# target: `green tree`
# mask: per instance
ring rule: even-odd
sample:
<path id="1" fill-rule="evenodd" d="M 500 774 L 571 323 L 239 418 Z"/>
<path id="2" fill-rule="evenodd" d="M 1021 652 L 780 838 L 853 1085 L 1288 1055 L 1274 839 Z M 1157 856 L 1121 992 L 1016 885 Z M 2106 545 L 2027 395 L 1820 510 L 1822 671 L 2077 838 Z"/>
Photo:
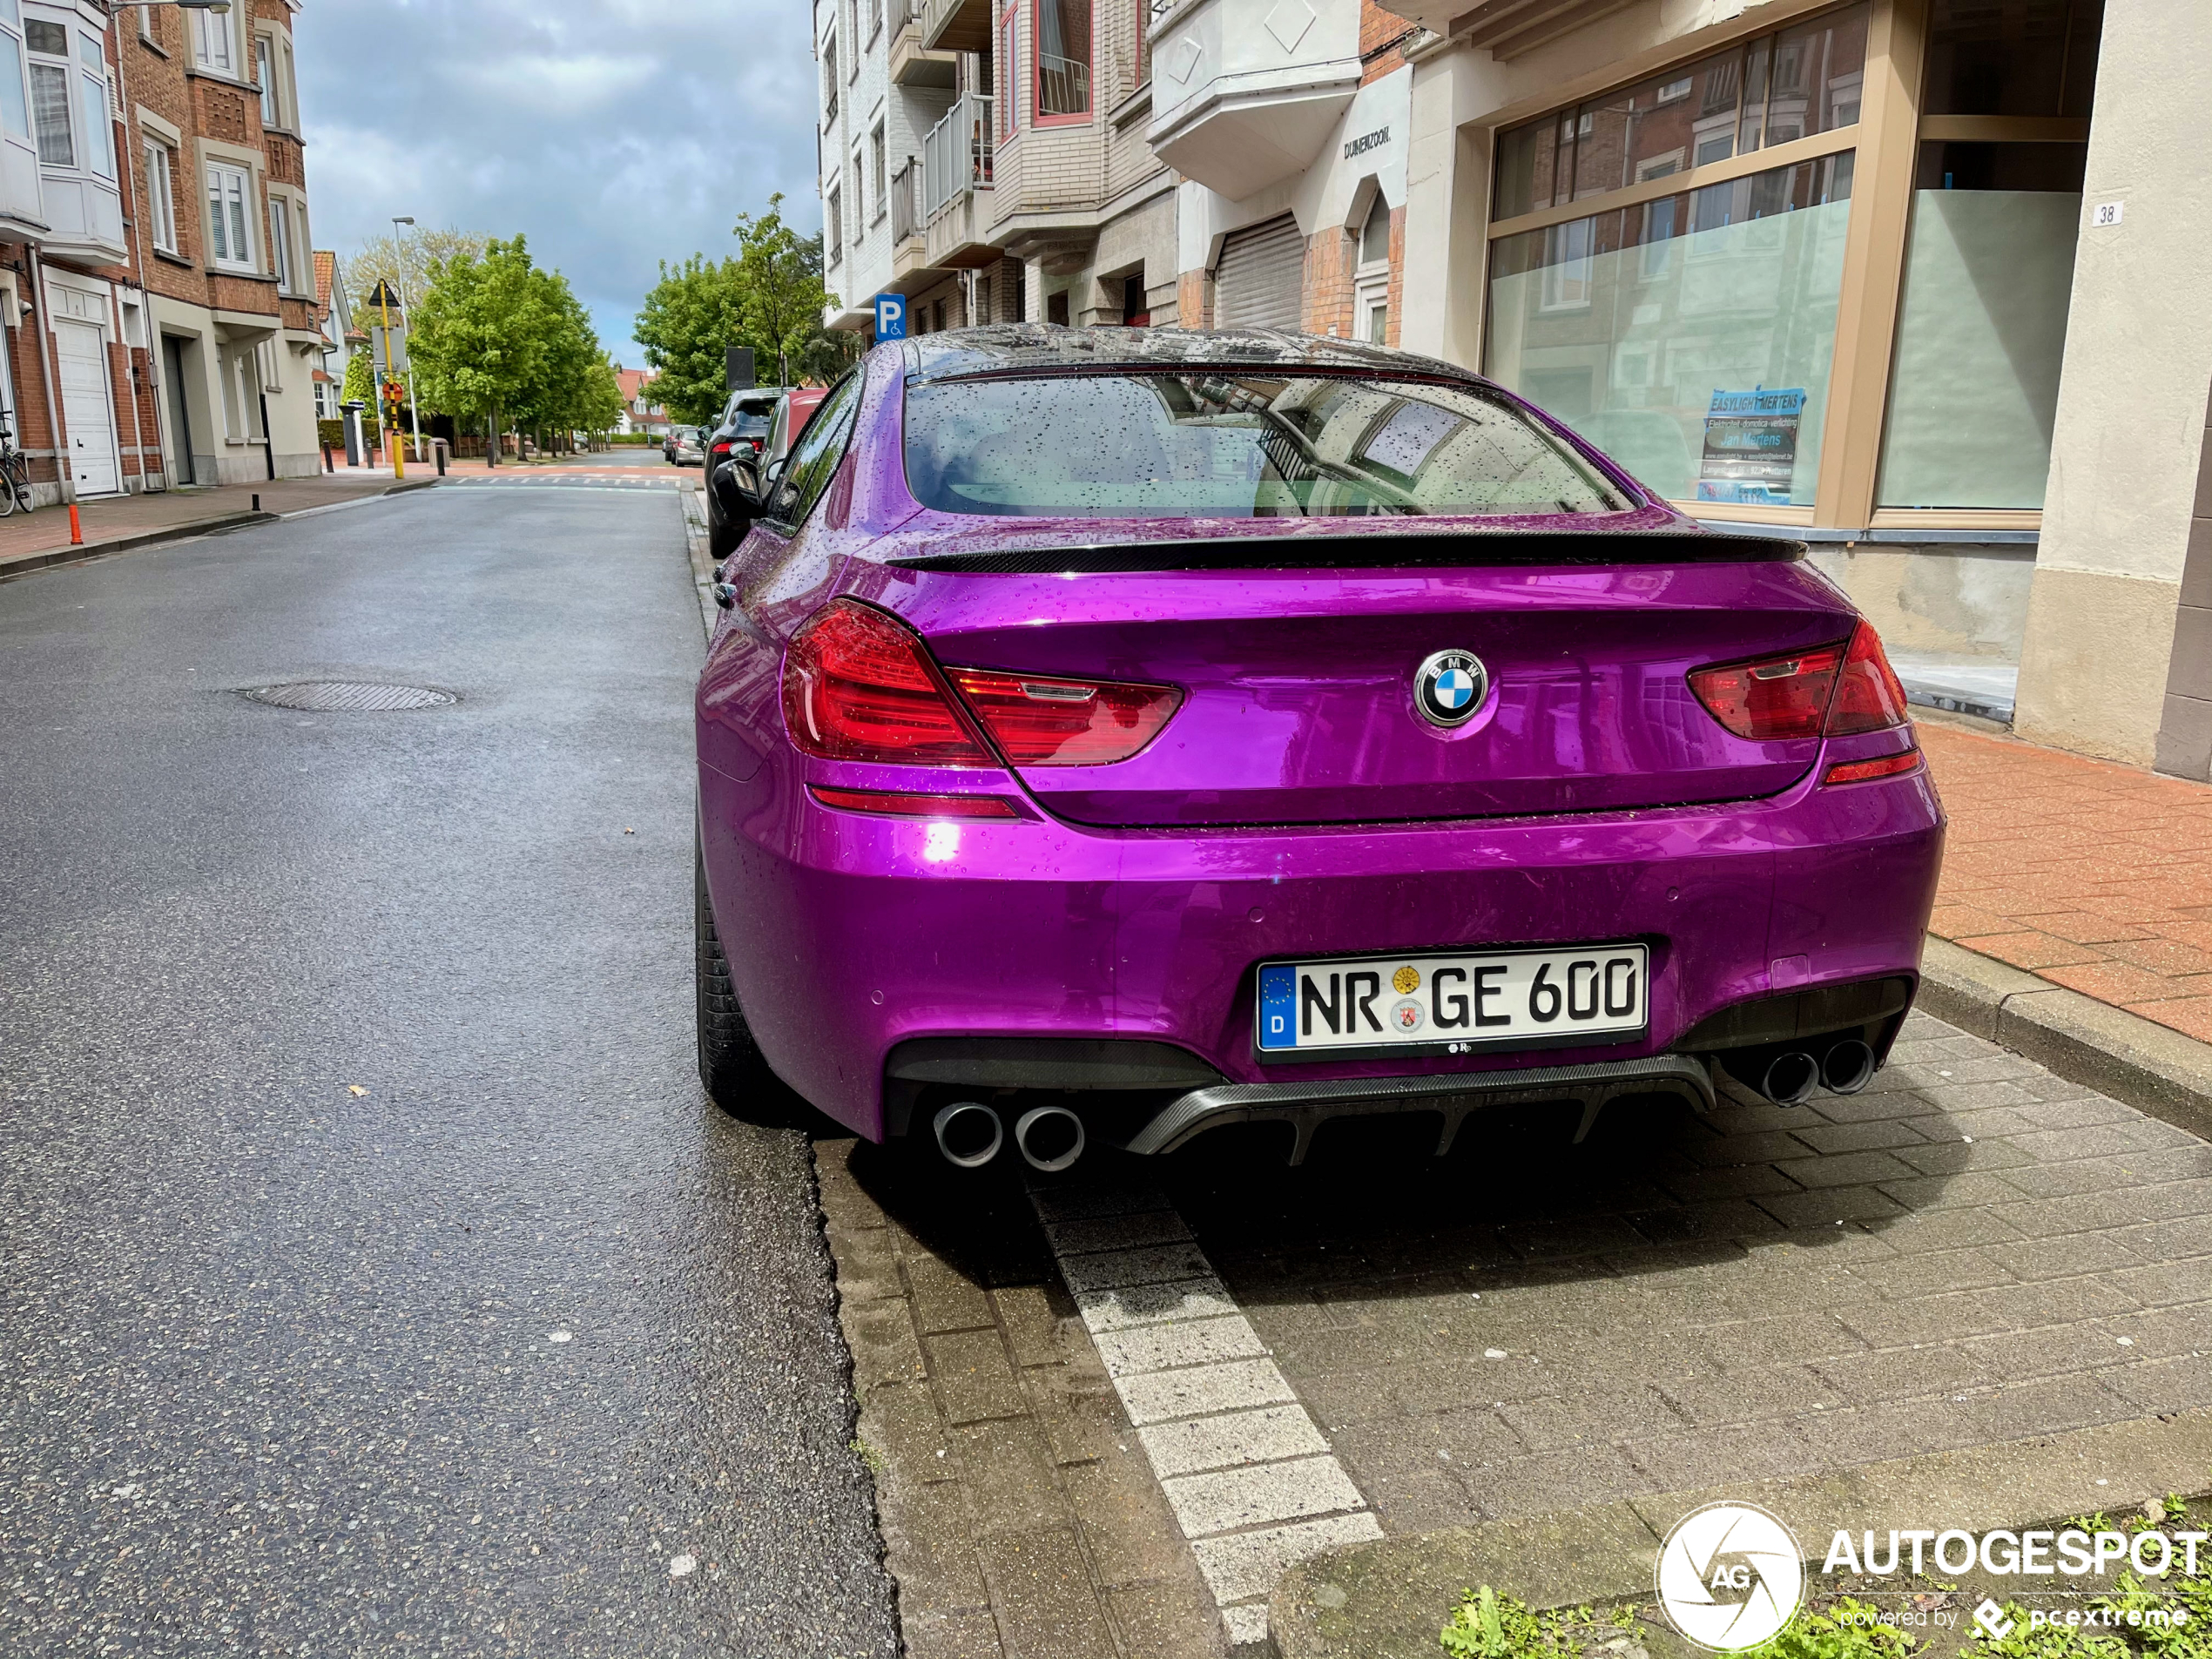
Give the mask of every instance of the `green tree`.
<path id="1" fill-rule="evenodd" d="M 555 337 L 563 324 L 553 287 L 533 266 L 523 235 L 488 241 L 481 255 L 456 254 L 433 264 L 428 290 L 417 302 L 417 318 L 409 345 L 422 404 L 461 419 L 488 421 L 495 441 L 512 415 L 548 403 L 548 359 L 559 352 Z"/>
<path id="2" fill-rule="evenodd" d="M 765 213 L 740 215 L 732 231 L 740 243 L 736 262 L 742 297 L 744 331 L 762 357 L 776 360 L 779 383 L 791 384 L 792 364 L 804 359 L 809 342 L 823 334 L 823 314 L 834 300 L 824 286 L 821 238 L 803 238 L 783 221 L 780 212 L 781 192 L 771 194 Z"/>
<path id="3" fill-rule="evenodd" d="M 431 280 L 431 266 L 459 255 L 481 256 L 490 239 L 487 235 L 449 228 L 435 229 L 407 228 L 401 236 L 381 235 L 367 238 L 347 259 L 342 270 L 348 296 L 357 314 L 368 312 L 367 298 L 379 280 L 391 280 L 404 299 L 419 301 L 425 294 Z"/>
<path id="4" fill-rule="evenodd" d="M 658 374 L 654 394 L 677 422 L 703 424 L 719 413 L 726 399 L 725 347 L 746 343 L 750 338 L 739 262 L 730 258 L 716 263 L 697 253 L 673 270 L 663 260 L 658 282 L 648 293 L 632 330 L 648 364 Z"/>
<path id="5" fill-rule="evenodd" d="M 342 383 L 341 398 L 345 401 L 363 401 L 373 411 L 378 401 L 375 386 L 374 368 L 370 350 L 365 346 L 355 349 L 349 358 Z"/>
<path id="6" fill-rule="evenodd" d="M 575 430 L 597 431 L 612 425 L 619 411 L 619 390 L 604 352 L 584 309 L 560 273 L 535 269 L 530 277 L 547 321 L 536 374 L 514 408 L 517 422 L 537 430 L 542 446 L 567 447 L 568 435 Z"/>

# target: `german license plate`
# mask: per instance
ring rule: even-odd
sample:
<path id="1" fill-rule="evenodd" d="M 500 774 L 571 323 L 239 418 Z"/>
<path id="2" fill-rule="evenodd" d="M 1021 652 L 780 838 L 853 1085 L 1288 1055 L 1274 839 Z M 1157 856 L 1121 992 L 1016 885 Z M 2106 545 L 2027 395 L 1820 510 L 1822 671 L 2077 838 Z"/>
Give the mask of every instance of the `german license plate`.
<path id="1" fill-rule="evenodd" d="M 1260 1052 L 1280 1054 L 1415 1045 L 1566 1043 L 1611 1040 L 1640 1033 L 1648 1026 L 1648 949 L 1639 943 L 1560 949 L 1324 960 L 1263 964 L 1258 972 L 1257 1028 Z"/>

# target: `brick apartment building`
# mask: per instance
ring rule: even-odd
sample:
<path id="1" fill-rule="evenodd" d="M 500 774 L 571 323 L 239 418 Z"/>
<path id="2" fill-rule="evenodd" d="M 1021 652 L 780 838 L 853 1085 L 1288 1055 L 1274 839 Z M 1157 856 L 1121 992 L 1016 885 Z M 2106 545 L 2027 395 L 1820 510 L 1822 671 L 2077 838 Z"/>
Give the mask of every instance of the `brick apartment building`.
<path id="1" fill-rule="evenodd" d="M 305 475 L 319 469 L 313 375 L 323 348 L 311 253 L 292 38 L 295 0 L 239 0 L 226 13 L 149 5 L 0 0 L 0 298 L 6 349 L 0 353 L 0 393 L 42 502 Z"/>

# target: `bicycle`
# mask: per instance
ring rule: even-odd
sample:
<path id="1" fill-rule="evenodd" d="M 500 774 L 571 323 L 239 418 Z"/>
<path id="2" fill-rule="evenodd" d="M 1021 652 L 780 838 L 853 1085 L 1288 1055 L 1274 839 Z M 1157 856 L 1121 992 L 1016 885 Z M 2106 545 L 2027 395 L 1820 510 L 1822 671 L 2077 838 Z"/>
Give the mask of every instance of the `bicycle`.
<path id="1" fill-rule="evenodd" d="M 28 459 L 14 442 L 12 432 L 4 421 L 0 421 L 0 516 L 6 516 L 19 509 L 27 514 L 33 510 Z"/>

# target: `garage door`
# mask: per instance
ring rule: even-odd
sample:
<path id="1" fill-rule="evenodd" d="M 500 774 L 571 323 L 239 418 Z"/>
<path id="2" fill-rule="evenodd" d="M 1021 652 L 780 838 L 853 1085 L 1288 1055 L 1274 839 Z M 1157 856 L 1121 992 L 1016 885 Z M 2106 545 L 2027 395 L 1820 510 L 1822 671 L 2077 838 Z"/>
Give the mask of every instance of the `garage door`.
<path id="1" fill-rule="evenodd" d="M 78 496 L 115 494 L 121 489 L 105 349 L 101 330 L 93 324 L 57 317 L 54 320 L 57 366 L 70 460 Z"/>
<path id="2" fill-rule="evenodd" d="M 1217 271 L 1215 327 L 1225 329 L 1247 328 L 1298 330 L 1305 243 L 1293 216 L 1288 215 L 1227 235 Z"/>

